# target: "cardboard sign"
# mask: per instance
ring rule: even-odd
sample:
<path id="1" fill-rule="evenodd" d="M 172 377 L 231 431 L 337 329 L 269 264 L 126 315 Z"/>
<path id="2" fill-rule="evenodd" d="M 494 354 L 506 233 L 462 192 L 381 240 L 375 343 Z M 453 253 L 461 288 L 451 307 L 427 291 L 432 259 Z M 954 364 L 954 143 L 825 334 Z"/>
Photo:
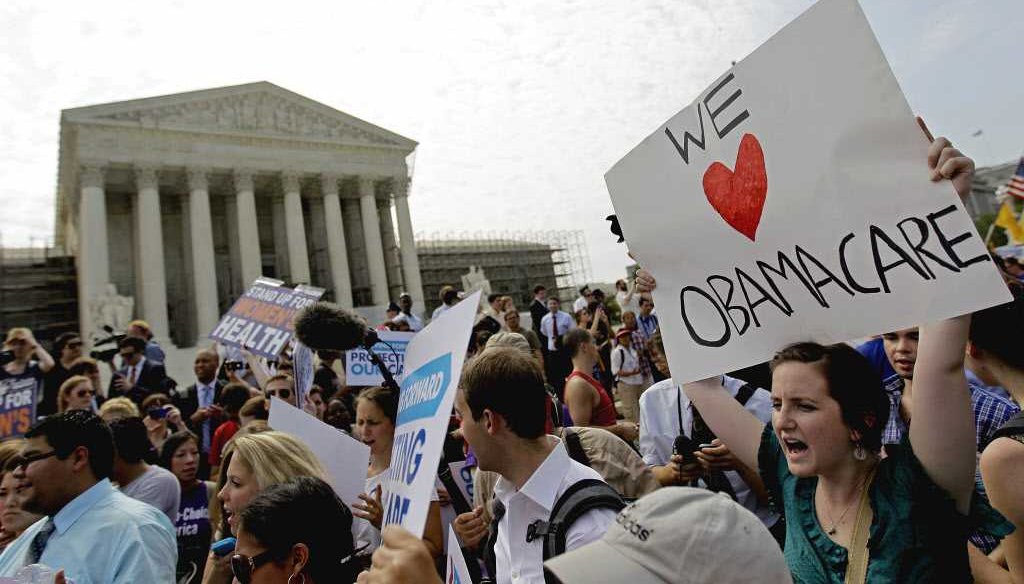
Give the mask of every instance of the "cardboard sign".
<path id="1" fill-rule="evenodd" d="M 447 545 L 447 563 L 445 580 L 445 584 L 472 584 L 472 582 L 468 568 L 457 537 L 453 529 L 449 531 Z"/>
<path id="2" fill-rule="evenodd" d="M 268 424 L 274 430 L 289 433 L 302 440 L 316 455 L 331 479 L 332 486 L 343 502 L 350 505 L 361 501 L 358 496 L 365 490 L 366 473 L 370 456 L 370 447 L 335 428 L 275 397 L 272 396 Z"/>
<path id="3" fill-rule="evenodd" d="M 373 352 L 379 356 L 397 381 L 401 381 L 404 364 L 406 349 L 415 334 L 410 332 L 386 331 L 378 331 L 378 335 L 381 341 L 372 346 Z M 350 386 L 378 386 L 384 383 L 383 377 L 377 367 L 371 362 L 369 354 L 365 349 L 360 348 L 350 350 L 345 352 L 346 375 L 346 383 Z"/>
<path id="4" fill-rule="evenodd" d="M 831 343 L 904 328 L 985 308 L 1010 298 L 970 220 L 949 182 L 932 183 L 926 159 L 929 143 L 919 127 L 856 0 L 821 0 L 711 85 L 692 104 L 668 120 L 613 167 L 605 177 L 624 234 L 634 255 L 659 281 L 654 297 L 674 379 L 685 383 L 765 361 L 787 343 L 803 340 Z"/>
<path id="5" fill-rule="evenodd" d="M 384 524 L 399 524 L 418 537 L 422 535 L 434 488 L 437 470 L 480 294 L 475 293 L 438 317 L 414 337 L 407 347 L 405 373 L 400 385 L 400 395 L 391 462 L 387 478 Z"/>
<path id="6" fill-rule="evenodd" d="M 293 335 L 294 316 L 301 309 L 316 302 L 325 293 L 323 289 L 301 285 L 293 290 L 283 287 L 279 281 L 261 278 L 255 281 L 222 318 L 209 337 L 225 345 L 248 349 L 252 353 L 268 359 L 276 359 Z"/>
<path id="7" fill-rule="evenodd" d="M 8 377 L 0 381 L 0 440 L 22 436 L 30 427 L 36 418 L 37 379 L 30 376 L 23 377 Z"/>

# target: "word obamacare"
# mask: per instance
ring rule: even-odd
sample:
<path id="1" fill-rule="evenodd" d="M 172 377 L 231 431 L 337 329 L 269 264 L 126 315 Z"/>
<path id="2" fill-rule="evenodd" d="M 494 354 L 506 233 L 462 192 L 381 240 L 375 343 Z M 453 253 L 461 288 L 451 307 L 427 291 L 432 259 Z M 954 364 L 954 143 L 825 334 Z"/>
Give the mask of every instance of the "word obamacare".
<path id="1" fill-rule="evenodd" d="M 875 225 L 870 225 L 867 234 L 848 233 L 840 241 L 832 263 L 824 262 L 796 244 L 791 255 L 778 250 L 776 264 L 758 260 L 752 268 L 735 267 L 730 275 L 712 274 L 705 279 L 706 286 L 686 285 L 680 291 L 680 310 L 687 331 L 692 340 L 700 346 L 721 347 L 728 343 L 734 334 L 741 336 L 753 326 L 760 329 L 764 310 L 778 311 L 789 318 L 796 312 L 780 285 L 780 280 L 789 283 L 785 290 L 809 294 L 821 308 L 831 308 L 825 292 L 849 296 L 892 293 L 888 274 L 897 269 L 914 273 L 924 281 L 936 279 L 936 272 L 946 271 L 956 273 L 973 264 L 991 260 L 986 253 L 964 260 L 956 253 L 955 246 L 973 237 L 973 233 L 962 233 L 951 237 L 942 231 L 940 220 L 957 210 L 954 204 L 923 217 L 909 217 L 897 223 L 894 229 L 888 232 Z M 723 326 L 715 330 L 697 330 L 689 311 L 711 305 L 717 313 Z M 866 246 L 870 251 L 873 267 L 872 273 L 855 275 L 850 270 L 848 259 L 852 254 L 864 251 Z"/>

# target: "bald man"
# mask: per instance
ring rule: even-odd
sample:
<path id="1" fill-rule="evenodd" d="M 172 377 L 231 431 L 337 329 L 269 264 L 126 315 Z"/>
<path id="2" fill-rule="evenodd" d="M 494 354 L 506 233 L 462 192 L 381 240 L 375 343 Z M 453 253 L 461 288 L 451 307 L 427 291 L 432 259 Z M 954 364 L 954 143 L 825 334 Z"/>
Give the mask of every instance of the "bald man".
<path id="1" fill-rule="evenodd" d="M 216 378 L 220 363 L 218 354 L 212 349 L 202 349 L 197 352 L 194 363 L 195 382 L 187 387 L 176 389 L 171 397 L 174 404 L 181 412 L 181 416 L 189 428 L 199 439 L 201 452 L 199 474 L 200 480 L 205 480 L 209 475 L 208 456 L 213 435 L 220 423 L 225 420 L 220 402 L 223 383 Z"/>

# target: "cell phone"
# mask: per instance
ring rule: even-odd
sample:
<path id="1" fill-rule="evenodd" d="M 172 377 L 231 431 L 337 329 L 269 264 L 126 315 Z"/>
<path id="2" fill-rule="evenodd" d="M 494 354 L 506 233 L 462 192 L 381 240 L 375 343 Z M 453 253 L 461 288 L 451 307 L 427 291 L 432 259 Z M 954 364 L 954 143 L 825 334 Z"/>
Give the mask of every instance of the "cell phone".
<path id="1" fill-rule="evenodd" d="M 244 368 L 244 363 L 240 361 L 225 361 L 225 371 L 236 371 L 240 370 Z"/>
<path id="2" fill-rule="evenodd" d="M 236 537 L 228 537 L 213 543 L 211 546 L 211 550 L 217 557 L 223 557 L 234 551 L 236 544 Z"/>
<path id="3" fill-rule="evenodd" d="M 158 407 L 152 407 L 147 410 L 147 414 L 151 419 L 156 420 L 166 419 L 169 410 L 169 406 L 160 406 Z"/>
<path id="4" fill-rule="evenodd" d="M 701 450 L 708 448 L 713 448 L 715 444 L 709 443 L 702 443 L 704 444 L 700 444 L 698 449 Z"/>
<path id="5" fill-rule="evenodd" d="M 680 434 L 675 439 L 673 447 L 673 454 L 680 455 L 683 460 L 682 464 L 684 465 L 696 462 L 696 457 L 693 452 L 699 449 L 697 443 L 689 437 L 684 434 Z"/>

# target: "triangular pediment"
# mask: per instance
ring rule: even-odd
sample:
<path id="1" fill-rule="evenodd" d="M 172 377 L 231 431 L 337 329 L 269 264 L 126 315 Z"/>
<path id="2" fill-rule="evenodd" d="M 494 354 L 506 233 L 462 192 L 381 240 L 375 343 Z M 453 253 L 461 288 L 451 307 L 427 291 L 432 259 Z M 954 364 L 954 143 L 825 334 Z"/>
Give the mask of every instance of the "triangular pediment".
<path id="1" fill-rule="evenodd" d="M 247 84 L 70 109 L 62 113 L 65 122 L 100 123 L 147 128 L 284 137 L 406 149 L 410 151 L 416 147 L 416 142 L 268 82 Z"/>

